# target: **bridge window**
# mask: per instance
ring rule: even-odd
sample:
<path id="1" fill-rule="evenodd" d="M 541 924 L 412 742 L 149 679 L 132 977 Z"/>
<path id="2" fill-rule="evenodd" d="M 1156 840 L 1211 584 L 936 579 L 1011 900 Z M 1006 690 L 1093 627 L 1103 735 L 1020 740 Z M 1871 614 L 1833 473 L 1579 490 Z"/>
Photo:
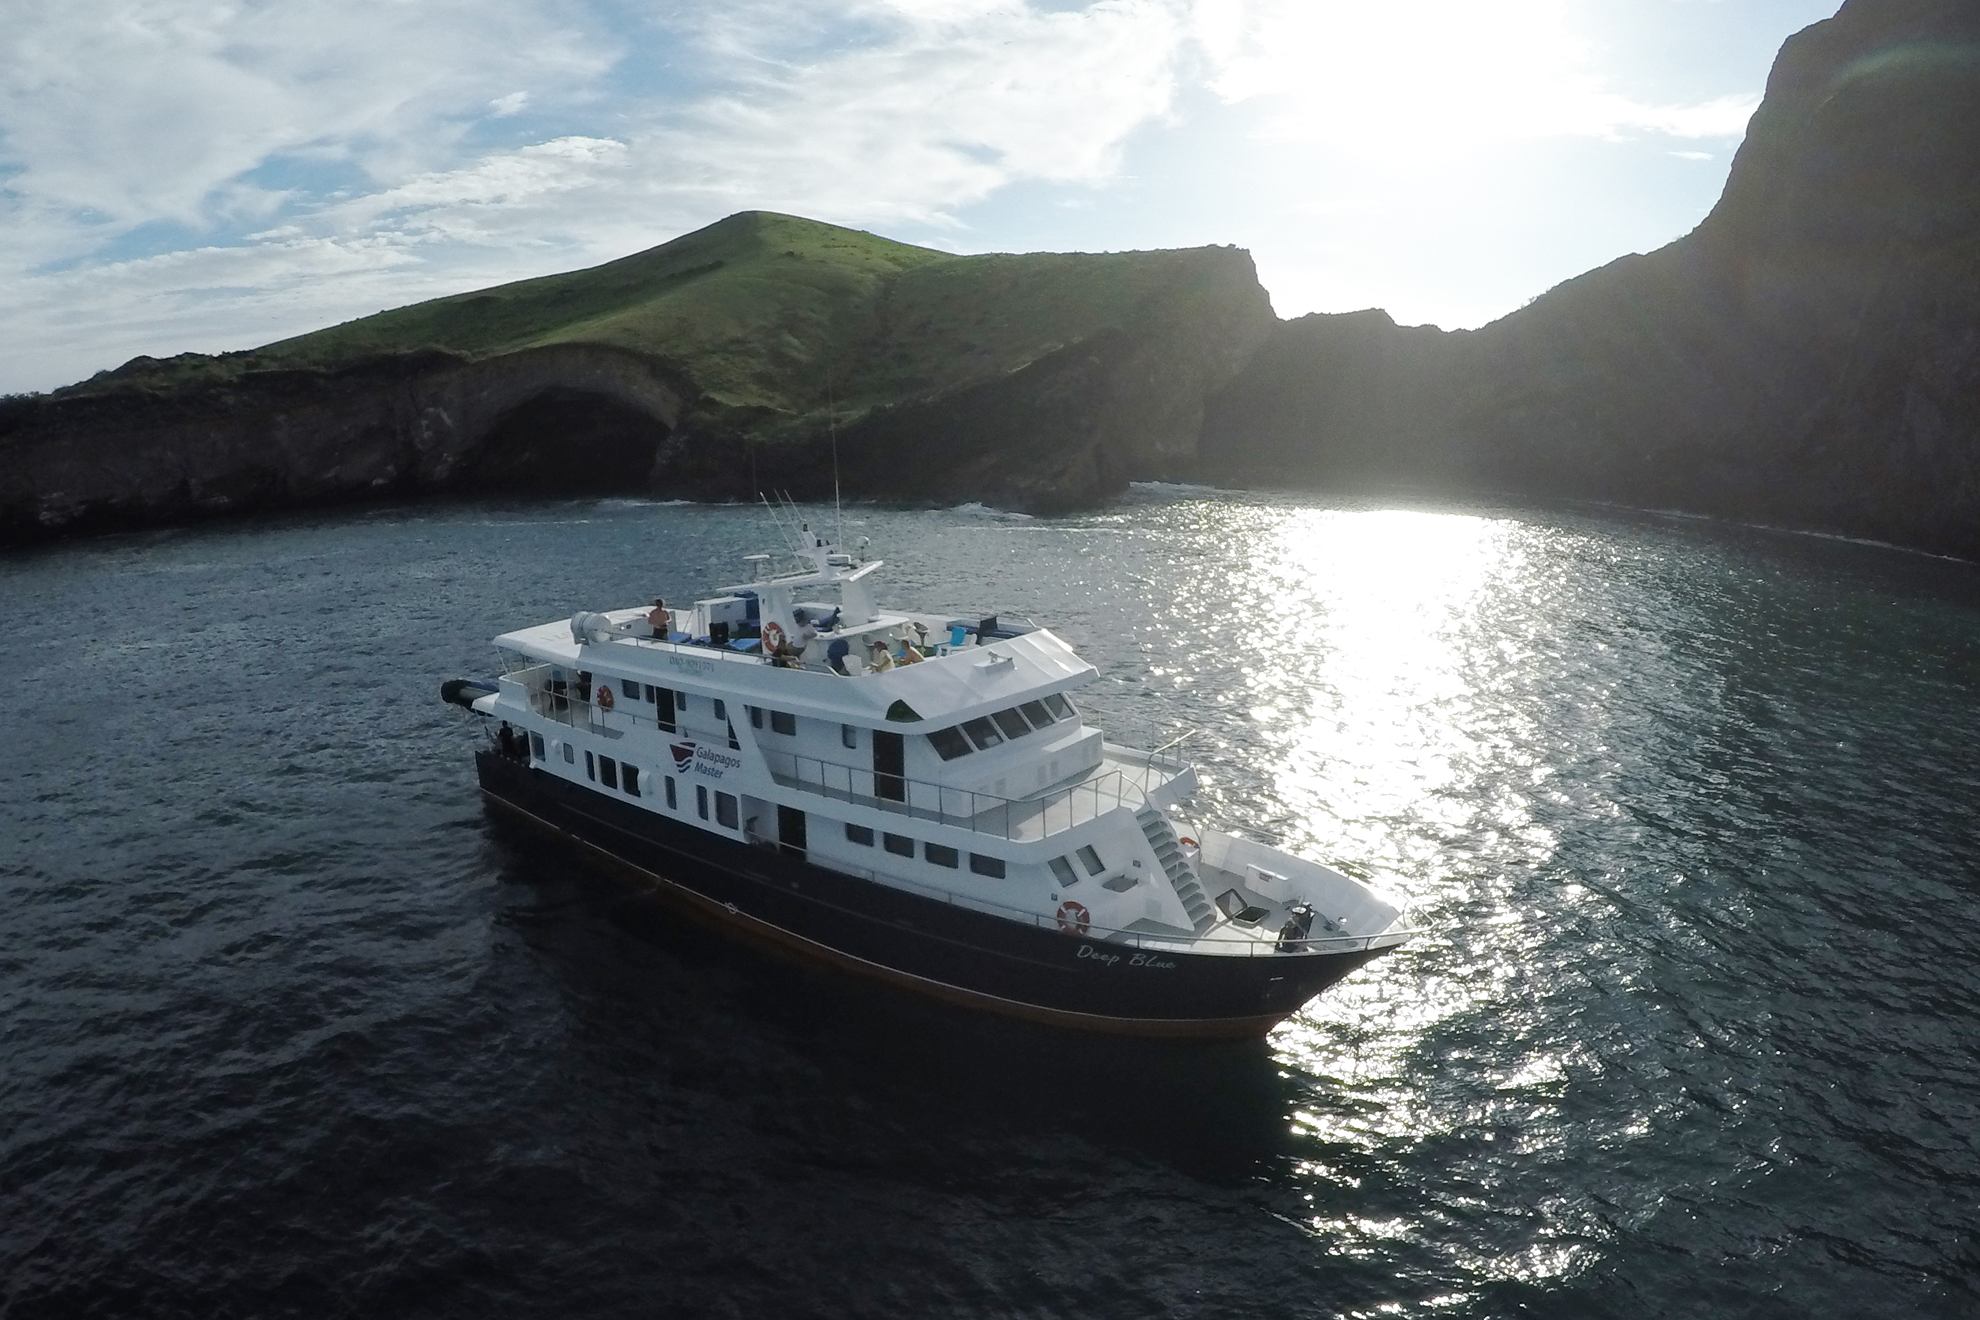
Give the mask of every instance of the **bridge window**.
<path id="1" fill-rule="evenodd" d="M 1015 739 L 1026 735 L 1032 731 L 1030 727 L 1016 709 L 1008 709 L 994 713 L 993 718 L 997 725 L 1007 738 Z"/>
<path id="2" fill-rule="evenodd" d="M 1046 708 L 1055 719 L 1064 720 L 1073 718 L 1076 712 L 1069 702 L 1061 694 L 1052 694 L 1043 699 Z"/>
<path id="3" fill-rule="evenodd" d="M 978 718 L 964 723 L 961 727 L 978 749 L 987 749 L 1001 743 L 1003 739 L 989 718 Z"/>
<path id="4" fill-rule="evenodd" d="M 973 750 L 959 729 L 953 727 L 934 731 L 927 735 L 929 740 L 943 760 L 952 760 L 968 754 Z"/>
<path id="5" fill-rule="evenodd" d="M 1041 701 L 1031 701 L 1023 704 L 1017 709 L 1022 712 L 1034 728 L 1042 729 L 1054 722 L 1054 718 Z"/>

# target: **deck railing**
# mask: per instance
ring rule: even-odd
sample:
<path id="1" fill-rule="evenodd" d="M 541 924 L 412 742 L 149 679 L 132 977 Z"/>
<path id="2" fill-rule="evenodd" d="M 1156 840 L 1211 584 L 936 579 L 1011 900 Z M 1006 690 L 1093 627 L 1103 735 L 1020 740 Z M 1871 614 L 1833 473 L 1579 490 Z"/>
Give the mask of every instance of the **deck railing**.
<path id="1" fill-rule="evenodd" d="M 1338 935 L 1286 941 L 1262 931 L 1253 939 L 1207 939 L 1201 936 L 1160 934 L 1089 925 L 1086 930 L 1068 929 L 1056 916 L 1018 908 L 861 868 L 834 865 L 832 869 L 962 907 L 1060 933 L 1069 937 L 1144 950 L 1236 957 L 1266 957 L 1293 954 L 1353 953 L 1368 950 L 1378 942 L 1399 944 L 1419 933 L 1416 927 L 1394 928 L 1368 935 Z"/>
<path id="2" fill-rule="evenodd" d="M 1153 792 L 1188 768 L 1177 758 L 1110 747 L 1109 755 L 1131 761 L 1128 768 L 1106 772 L 1034 798 L 1013 799 L 801 755 L 766 749 L 764 755 L 773 778 L 780 786 L 911 818 L 935 822 L 1013 841 L 1034 840 L 1070 829 L 1118 808 L 1142 809 Z"/>

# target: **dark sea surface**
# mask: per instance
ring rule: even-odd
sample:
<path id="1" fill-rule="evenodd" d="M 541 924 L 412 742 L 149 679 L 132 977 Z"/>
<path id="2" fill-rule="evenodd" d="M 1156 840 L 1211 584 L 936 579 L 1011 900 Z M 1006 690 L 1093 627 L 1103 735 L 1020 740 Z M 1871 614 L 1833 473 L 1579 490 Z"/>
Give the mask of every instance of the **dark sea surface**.
<path id="1" fill-rule="evenodd" d="M 1116 1043 L 979 1018 L 744 952 L 484 814 L 471 773 L 476 720 L 436 699 L 442 678 L 492 672 L 491 636 L 516 626 L 733 581 L 770 536 L 750 509 L 629 503 L 420 506 L 83 542 L 0 558 L 4 671 L 14 693 L 0 715 L 0 1316 L 1975 1316 L 1980 1302 L 1980 568 L 1872 547 L 1650 516 L 1453 506 L 1394 508 L 1144 486 L 1121 508 L 1054 521 L 959 510 L 846 514 L 887 560 L 883 602 L 1034 617 L 1100 667 L 1082 703 L 1116 740 L 1151 746 L 1193 726 L 1202 813 L 1397 884 L 1427 932 L 1311 1003 L 1264 1043 L 1211 1047 Z"/>

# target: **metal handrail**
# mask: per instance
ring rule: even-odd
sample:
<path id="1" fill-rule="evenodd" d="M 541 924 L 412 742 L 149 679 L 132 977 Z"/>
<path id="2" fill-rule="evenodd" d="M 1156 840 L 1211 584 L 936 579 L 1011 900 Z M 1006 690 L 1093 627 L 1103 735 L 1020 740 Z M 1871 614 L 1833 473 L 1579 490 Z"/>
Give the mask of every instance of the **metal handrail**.
<path id="1" fill-rule="evenodd" d="M 762 749 L 773 780 L 781 786 L 916 819 L 927 820 L 1009 840 L 1041 838 L 1070 829 L 1117 808 L 1144 806 L 1156 785 L 1149 781 L 1158 775 L 1165 784 L 1176 773 L 1150 763 L 1138 775 L 1116 769 L 1035 798 L 1012 799 L 876 771 L 871 766 L 855 766 L 773 749 Z M 877 791 L 884 784 L 899 787 L 901 796 L 884 795 Z"/>
<path id="2" fill-rule="evenodd" d="M 1208 940 L 1201 936 L 1169 936 L 1089 925 L 1085 931 L 1067 930 L 1056 917 L 922 884 L 909 879 L 860 868 L 833 866 L 833 870 L 942 899 L 950 905 L 987 910 L 988 914 L 1011 919 L 1021 918 L 1035 927 L 1056 930 L 1073 938 L 1092 939 L 1136 948 L 1235 957 L 1265 957 L 1296 953 L 1354 952 L 1367 949 L 1377 941 L 1397 937 L 1398 944 L 1419 933 L 1419 927 L 1392 929 L 1363 936 L 1329 936 L 1287 942 L 1269 936 L 1241 943 Z"/>

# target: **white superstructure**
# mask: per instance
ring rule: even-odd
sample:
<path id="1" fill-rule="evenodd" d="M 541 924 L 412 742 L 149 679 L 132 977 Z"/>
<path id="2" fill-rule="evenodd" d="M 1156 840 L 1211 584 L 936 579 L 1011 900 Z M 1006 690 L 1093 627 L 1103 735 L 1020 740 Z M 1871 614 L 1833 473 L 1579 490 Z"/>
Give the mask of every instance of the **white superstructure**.
<path id="1" fill-rule="evenodd" d="M 883 608 L 873 592 L 881 561 L 864 561 L 800 526 L 795 570 L 778 574 L 754 556 L 758 578 L 659 617 L 643 607 L 590 613 L 505 634 L 495 641 L 505 663 L 497 689 L 472 707 L 515 731 L 513 754 L 542 772 L 725 838 L 801 854 L 815 865 L 996 915 L 1134 946 L 1250 956 L 1287 944 L 1382 949 L 1407 939 L 1402 901 L 1369 884 L 1254 841 L 1188 825 L 1175 813 L 1197 784 L 1194 770 L 1173 756 L 1116 746 L 1086 720 L 1069 695 L 1096 674 L 1065 642 L 1043 628 Z"/>

